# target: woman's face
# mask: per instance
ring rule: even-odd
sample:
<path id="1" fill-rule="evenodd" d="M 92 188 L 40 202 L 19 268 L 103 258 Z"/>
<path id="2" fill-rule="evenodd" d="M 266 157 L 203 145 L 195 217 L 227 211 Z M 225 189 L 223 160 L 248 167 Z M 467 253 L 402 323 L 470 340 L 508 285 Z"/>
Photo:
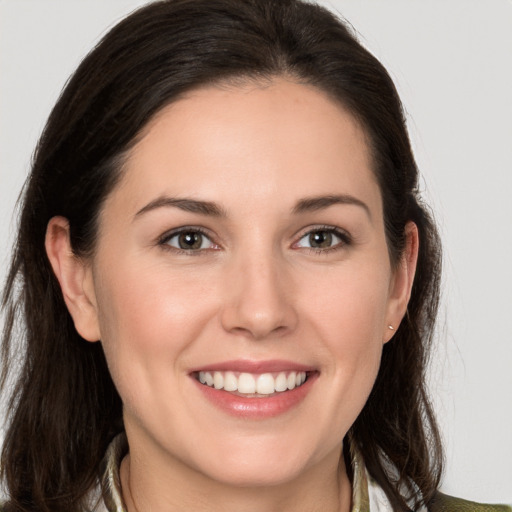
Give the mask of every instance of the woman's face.
<path id="1" fill-rule="evenodd" d="M 132 457 L 147 458 L 153 465 L 170 464 L 225 482 L 246 485 L 285 482 L 325 464 L 337 465 L 343 438 L 365 404 L 378 372 L 382 348 L 400 321 L 410 284 L 404 264 L 392 272 L 385 239 L 381 196 L 374 176 L 364 134 L 351 116 L 320 91 L 280 79 L 266 86 L 214 87 L 197 90 L 167 107 L 151 122 L 126 163 L 121 182 L 109 196 L 101 212 L 97 249 L 88 265 L 84 285 L 94 314 L 85 338 L 101 339 L 112 376 L 124 403 L 124 415 Z"/>

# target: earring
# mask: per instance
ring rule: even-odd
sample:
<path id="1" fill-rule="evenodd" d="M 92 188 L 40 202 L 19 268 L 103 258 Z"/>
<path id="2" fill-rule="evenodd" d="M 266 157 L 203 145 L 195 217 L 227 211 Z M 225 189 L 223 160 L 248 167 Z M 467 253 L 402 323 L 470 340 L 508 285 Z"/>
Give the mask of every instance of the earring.
<path id="1" fill-rule="evenodd" d="M 388 325 L 388 329 L 393 330 L 395 330 L 393 326 L 392 325 Z"/>

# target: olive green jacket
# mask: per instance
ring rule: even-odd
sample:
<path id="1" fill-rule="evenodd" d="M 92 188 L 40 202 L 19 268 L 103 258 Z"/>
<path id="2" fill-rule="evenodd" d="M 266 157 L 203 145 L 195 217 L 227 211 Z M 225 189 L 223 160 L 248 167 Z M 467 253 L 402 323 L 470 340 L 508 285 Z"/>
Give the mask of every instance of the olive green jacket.
<path id="1" fill-rule="evenodd" d="M 445 495 L 441 493 L 438 493 L 435 498 L 428 507 L 429 512 L 512 512 L 512 507 L 505 505 L 499 505 L 481 504 Z"/>

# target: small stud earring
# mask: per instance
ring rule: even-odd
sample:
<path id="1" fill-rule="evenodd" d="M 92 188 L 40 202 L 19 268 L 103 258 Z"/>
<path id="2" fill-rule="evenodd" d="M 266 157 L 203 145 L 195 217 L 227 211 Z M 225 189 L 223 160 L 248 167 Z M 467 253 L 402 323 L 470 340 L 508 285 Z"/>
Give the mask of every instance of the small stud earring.
<path id="1" fill-rule="evenodd" d="M 392 325 L 388 325 L 388 329 L 393 330 L 395 330 L 393 326 Z"/>

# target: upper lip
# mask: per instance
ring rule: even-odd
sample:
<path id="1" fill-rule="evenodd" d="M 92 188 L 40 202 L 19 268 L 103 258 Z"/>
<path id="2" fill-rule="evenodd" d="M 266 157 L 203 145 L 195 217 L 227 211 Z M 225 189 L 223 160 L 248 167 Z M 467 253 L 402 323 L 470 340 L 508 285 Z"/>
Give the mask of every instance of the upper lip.
<path id="1" fill-rule="evenodd" d="M 257 374 L 286 371 L 303 371 L 305 372 L 317 370 L 314 367 L 296 362 L 285 360 L 266 360 L 262 361 L 244 360 L 240 360 L 224 361 L 210 364 L 195 368 L 190 372 L 192 373 L 196 372 L 221 371 L 226 371 L 241 372 Z"/>

